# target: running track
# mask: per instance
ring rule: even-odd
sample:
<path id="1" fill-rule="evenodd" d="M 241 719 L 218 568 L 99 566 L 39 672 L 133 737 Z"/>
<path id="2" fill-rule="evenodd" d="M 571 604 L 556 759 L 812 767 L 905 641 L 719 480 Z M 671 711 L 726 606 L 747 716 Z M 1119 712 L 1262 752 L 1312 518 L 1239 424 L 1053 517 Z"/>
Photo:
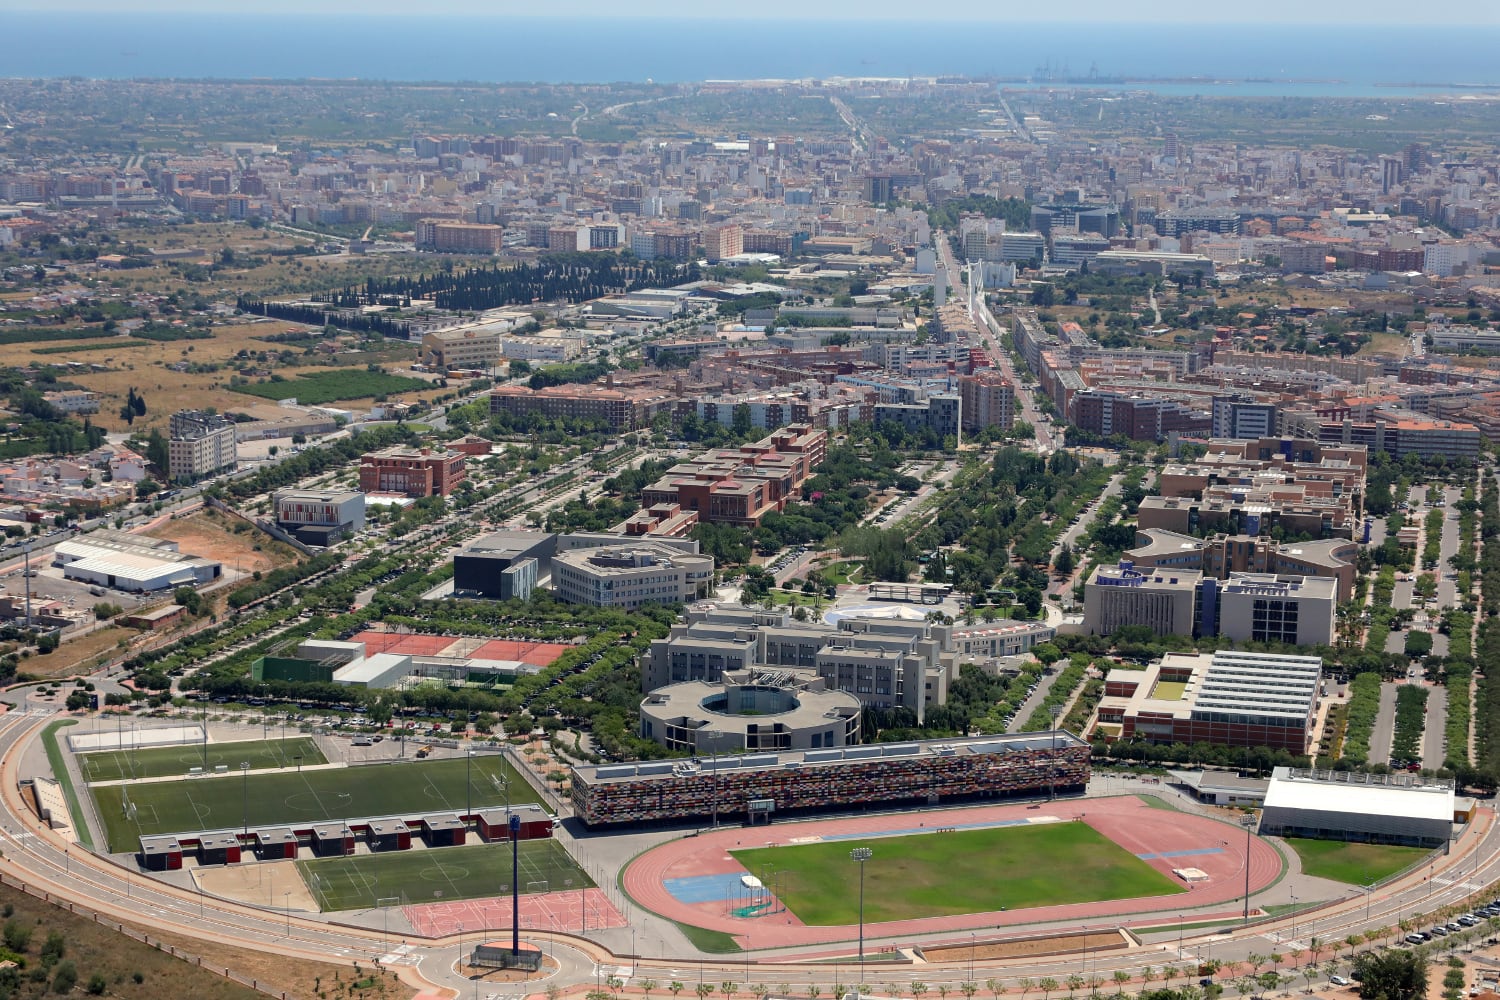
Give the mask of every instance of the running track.
<path id="1" fill-rule="evenodd" d="M 745 871 L 727 852 L 741 846 L 787 845 L 800 838 L 892 834 L 908 831 L 919 824 L 928 829 L 1024 821 L 1050 816 L 1063 820 L 1079 819 L 1177 882 L 1172 868 L 1195 867 L 1207 873 L 1208 880 L 1186 885 L 1187 891 L 1174 895 L 866 924 L 865 936 L 885 939 L 1012 926 L 1099 921 L 1114 927 L 1135 914 L 1176 914 L 1242 898 L 1244 883 L 1245 834 L 1240 827 L 1197 815 L 1150 806 L 1132 795 L 1106 799 L 1067 799 L 1035 807 L 1017 804 L 723 829 L 664 844 L 640 856 L 623 873 L 623 888 L 636 903 L 669 919 L 734 934 L 742 946 L 763 949 L 846 941 L 855 938 L 853 926 L 806 927 L 790 911 L 759 918 L 735 918 L 725 902 L 692 904 L 680 901 L 667 890 L 667 880 Z M 1252 891 L 1267 887 L 1281 875 L 1282 859 L 1274 848 L 1257 838 L 1251 842 L 1249 869 Z"/>

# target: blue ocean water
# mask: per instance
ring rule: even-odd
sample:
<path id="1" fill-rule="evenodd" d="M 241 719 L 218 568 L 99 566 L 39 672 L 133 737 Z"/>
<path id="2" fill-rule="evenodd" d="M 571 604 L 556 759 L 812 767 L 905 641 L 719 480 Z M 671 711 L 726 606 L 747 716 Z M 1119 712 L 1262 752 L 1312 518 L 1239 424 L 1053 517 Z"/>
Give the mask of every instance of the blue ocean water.
<path id="1" fill-rule="evenodd" d="M 1035 24 L 862 21 L 584 19 L 315 15 L 60 13 L 0 12 L 0 31 L 6 42 L 0 73 L 8 77 L 355 78 L 386 80 L 588 82 L 872 76 L 957 75 L 1029 78 L 1042 66 L 1074 76 L 1181 78 L 1210 77 L 1223 82 L 1133 84 L 1167 93 L 1393 97 L 1438 91 L 1437 84 L 1500 85 L 1500 66 L 1491 56 L 1500 44 L 1500 26 L 1295 28 L 1258 25 Z"/>

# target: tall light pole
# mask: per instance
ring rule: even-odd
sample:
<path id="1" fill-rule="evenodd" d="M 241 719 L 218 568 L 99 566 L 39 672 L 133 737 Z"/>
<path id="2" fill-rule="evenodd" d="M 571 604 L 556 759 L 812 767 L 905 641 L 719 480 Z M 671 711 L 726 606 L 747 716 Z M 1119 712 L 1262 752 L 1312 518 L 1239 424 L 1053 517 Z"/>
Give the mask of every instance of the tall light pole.
<path id="1" fill-rule="evenodd" d="M 1243 924 L 1248 925 L 1250 909 L 1249 905 L 1250 885 L 1250 856 L 1252 831 L 1256 824 L 1256 816 L 1252 813 L 1247 813 L 1241 816 L 1240 821 L 1246 832 L 1246 844 L 1244 860 L 1245 880 Z"/>
<path id="2" fill-rule="evenodd" d="M 860 984 L 864 983 L 864 917 L 863 913 L 864 897 L 864 878 L 865 864 L 872 856 L 873 852 L 871 848 L 865 847 L 858 847 L 851 850 L 850 857 L 859 864 L 860 875 L 859 892 L 859 944 Z"/>
<path id="3" fill-rule="evenodd" d="M 1062 706 L 1056 704 L 1051 707 L 1052 725 L 1052 744 L 1049 767 L 1049 801 L 1055 801 L 1055 787 L 1057 744 L 1057 722 Z"/>
<path id="4" fill-rule="evenodd" d="M 1298 898 L 1292 893 L 1290 896 L 1292 907 L 1291 915 L 1292 915 L 1291 941 L 1293 948 L 1297 948 L 1296 941 L 1296 928 L 1297 908 Z"/>
<path id="5" fill-rule="evenodd" d="M 474 754 L 473 748 L 467 748 L 465 753 L 466 767 L 466 808 L 464 822 L 465 829 L 467 829 L 469 815 L 472 815 L 472 784 L 470 778 L 471 765 Z"/>
<path id="6" fill-rule="evenodd" d="M 976 932 L 971 932 L 971 949 L 969 965 L 969 973 L 968 980 L 973 983 L 974 979 L 975 952 L 977 947 L 977 936 Z"/>
<path id="7" fill-rule="evenodd" d="M 241 762 L 240 767 L 242 774 L 242 817 L 244 833 L 248 837 L 248 772 L 251 766 L 249 762 Z"/>

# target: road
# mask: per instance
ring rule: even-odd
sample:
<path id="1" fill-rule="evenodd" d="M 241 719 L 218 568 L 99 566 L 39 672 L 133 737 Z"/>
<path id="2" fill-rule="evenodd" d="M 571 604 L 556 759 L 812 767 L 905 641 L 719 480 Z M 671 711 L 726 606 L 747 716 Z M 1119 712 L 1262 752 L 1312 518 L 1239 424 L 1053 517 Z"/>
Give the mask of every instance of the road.
<path id="1" fill-rule="evenodd" d="M 1371 764 L 1389 762 L 1394 734 L 1395 709 L 1400 682 L 1386 682 L 1381 685 L 1378 711 L 1372 729 L 1369 747 L 1369 760 Z"/>
<path id="2" fill-rule="evenodd" d="M 1447 710 L 1447 691 L 1444 686 L 1429 686 L 1429 695 L 1426 702 L 1425 728 L 1422 745 L 1423 766 L 1435 770 L 1442 767 L 1446 756 L 1445 733 Z M 1372 761 L 1379 759 L 1372 757 Z"/>
<path id="3" fill-rule="evenodd" d="M 1063 544 L 1072 545 L 1076 555 L 1078 550 L 1077 541 L 1089 530 L 1106 498 L 1119 495 L 1123 487 L 1123 469 L 1112 475 L 1105 489 L 1097 500 L 1090 503 L 1076 524 L 1066 528 L 1051 551 L 1054 561 Z M 1067 595 L 1076 583 L 1078 578 L 1087 568 L 1087 560 L 1080 554 L 1073 571 L 1067 579 L 1054 579 L 1050 582 L 1045 597 L 1051 600 Z"/>

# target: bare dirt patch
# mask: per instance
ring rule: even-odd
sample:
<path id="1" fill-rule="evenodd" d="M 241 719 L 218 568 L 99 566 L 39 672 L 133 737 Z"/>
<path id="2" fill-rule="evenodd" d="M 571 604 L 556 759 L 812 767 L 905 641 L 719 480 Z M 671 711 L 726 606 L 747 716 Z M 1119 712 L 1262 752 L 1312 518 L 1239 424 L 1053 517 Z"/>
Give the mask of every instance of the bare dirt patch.
<path id="1" fill-rule="evenodd" d="M 226 568 L 247 575 L 258 571 L 264 573 L 296 562 L 298 557 L 293 549 L 248 526 L 238 533 L 233 528 L 244 523 L 210 510 L 200 510 L 184 518 L 170 519 L 148 530 L 145 534 L 177 542 L 182 552 L 220 561 Z"/>
<path id="2" fill-rule="evenodd" d="M 20 667 L 21 672 L 39 677 L 48 678 L 91 673 L 117 655 L 125 655 L 117 647 L 121 641 L 129 643 L 141 635 L 137 630 L 116 626 L 109 626 L 76 639 L 64 641 L 54 653 L 33 656 L 24 660 Z"/>
<path id="3" fill-rule="evenodd" d="M 281 861 L 203 868 L 194 872 L 194 877 L 205 892 L 224 898 L 283 911 L 289 906 L 293 912 L 318 913 L 319 908 L 292 861 Z"/>

